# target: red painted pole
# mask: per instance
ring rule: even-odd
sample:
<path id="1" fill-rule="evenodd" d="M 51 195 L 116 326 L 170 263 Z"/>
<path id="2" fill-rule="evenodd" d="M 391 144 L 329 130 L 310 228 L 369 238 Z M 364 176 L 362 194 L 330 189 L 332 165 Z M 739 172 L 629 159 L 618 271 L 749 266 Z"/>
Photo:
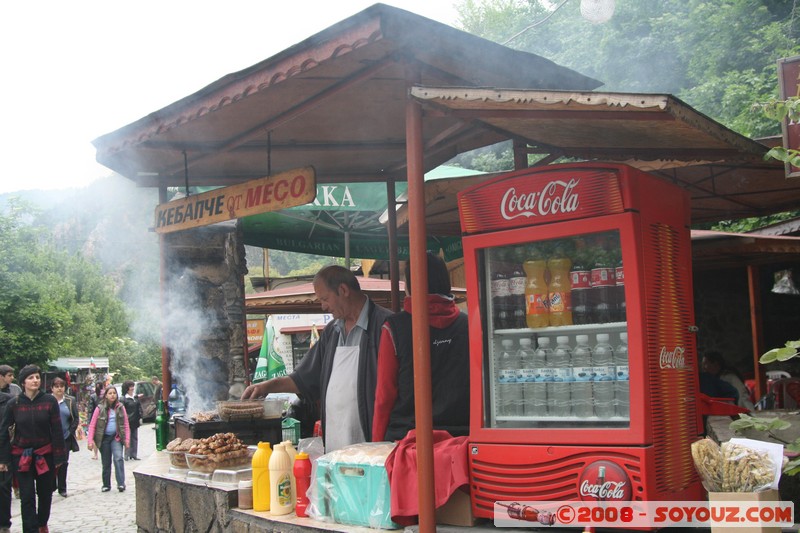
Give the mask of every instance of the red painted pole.
<path id="1" fill-rule="evenodd" d="M 431 406 L 430 338 L 429 327 L 429 315 L 426 303 L 428 282 L 427 269 L 424 189 L 424 170 L 422 116 L 420 105 L 407 96 L 406 111 L 406 134 L 409 213 L 409 249 L 412 275 L 411 292 L 412 301 L 416 302 L 412 316 L 414 378 L 417 454 L 417 470 L 419 505 L 419 532 L 430 533 L 436 531 L 435 520 L 432 417 Z M 409 87 L 420 78 L 418 70 L 407 64 L 406 77 Z"/>

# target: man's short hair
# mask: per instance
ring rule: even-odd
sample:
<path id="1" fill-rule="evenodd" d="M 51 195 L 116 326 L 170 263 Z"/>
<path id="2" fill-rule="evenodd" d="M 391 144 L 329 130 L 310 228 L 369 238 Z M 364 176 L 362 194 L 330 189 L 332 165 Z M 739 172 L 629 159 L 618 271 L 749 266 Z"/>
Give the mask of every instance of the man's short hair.
<path id="1" fill-rule="evenodd" d="M 359 293 L 361 292 L 360 284 L 354 274 L 347 268 L 337 265 L 329 265 L 318 271 L 314 278 L 313 282 L 315 283 L 319 281 L 325 284 L 331 290 L 336 292 L 341 284 L 348 286 L 352 290 Z"/>
<path id="2" fill-rule="evenodd" d="M 8 374 L 9 373 L 14 373 L 14 369 L 11 366 L 3 364 L 4 365 L 0 365 L 0 375 L 4 376 Z"/>
<path id="3" fill-rule="evenodd" d="M 433 294 L 450 295 L 451 289 L 450 275 L 446 264 L 442 258 L 430 251 L 426 253 L 427 264 L 428 284 L 428 294 Z M 411 262 L 407 261 L 405 268 L 405 277 L 406 287 L 410 294 L 411 272 Z"/>
<path id="4" fill-rule="evenodd" d="M 59 377 L 56 377 L 56 378 L 52 380 L 51 387 L 61 386 L 65 386 L 66 384 L 65 380 Z"/>
<path id="5" fill-rule="evenodd" d="M 129 380 L 124 382 L 121 388 L 122 389 L 122 393 L 123 395 L 127 394 L 129 389 L 133 388 L 135 385 L 134 381 Z"/>

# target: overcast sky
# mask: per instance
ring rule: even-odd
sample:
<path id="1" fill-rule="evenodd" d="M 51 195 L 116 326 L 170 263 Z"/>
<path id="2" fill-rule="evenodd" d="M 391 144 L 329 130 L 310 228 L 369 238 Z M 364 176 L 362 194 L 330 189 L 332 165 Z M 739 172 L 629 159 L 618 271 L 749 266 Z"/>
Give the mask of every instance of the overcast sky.
<path id="1" fill-rule="evenodd" d="M 2 166 L 0 193 L 21 190 L 81 187 L 112 172 L 96 162 L 92 141 L 198 90 L 225 75 L 250 66 L 376 3 L 370 0 L 305 1 L 251 0 L 141 0 L 136 2 L 88 0 L 73 2 L 46 0 L 42 2 L 17 1 L 5 3 L 0 24 L 0 64 L 3 81 L 0 85 Z M 389 0 L 384 2 L 453 26 L 457 18 L 452 0 Z"/>

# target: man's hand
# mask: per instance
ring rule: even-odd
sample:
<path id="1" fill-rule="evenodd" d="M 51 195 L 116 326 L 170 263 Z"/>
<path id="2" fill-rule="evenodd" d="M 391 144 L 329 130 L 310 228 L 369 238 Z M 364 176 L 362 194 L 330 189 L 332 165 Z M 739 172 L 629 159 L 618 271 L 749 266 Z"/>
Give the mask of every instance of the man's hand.
<path id="1" fill-rule="evenodd" d="M 257 384 L 253 384 L 247 387 L 244 391 L 241 397 L 242 400 L 247 399 L 255 399 L 265 397 L 268 393 L 268 382 L 262 382 Z"/>
<path id="2" fill-rule="evenodd" d="M 0 472 L 7 472 L 8 470 L 8 465 L 6 464 L 0 464 Z"/>

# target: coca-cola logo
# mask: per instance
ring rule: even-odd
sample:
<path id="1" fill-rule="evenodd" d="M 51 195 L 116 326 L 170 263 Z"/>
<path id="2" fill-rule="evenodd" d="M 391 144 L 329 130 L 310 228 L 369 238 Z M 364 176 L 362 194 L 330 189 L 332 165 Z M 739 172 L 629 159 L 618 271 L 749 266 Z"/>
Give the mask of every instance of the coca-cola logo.
<path id="1" fill-rule="evenodd" d="M 521 216 L 530 217 L 571 213 L 577 210 L 579 203 L 579 198 L 577 193 L 573 191 L 580 181 L 573 178 L 568 181 L 556 180 L 549 182 L 539 191 L 534 191 L 527 193 L 518 193 L 514 187 L 509 188 L 504 194 L 501 203 L 501 216 L 507 220 L 512 220 Z"/>
<path id="2" fill-rule="evenodd" d="M 579 495 L 582 500 L 631 501 L 632 490 L 629 478 L 623 469 L 614 462 L 607 460 L 600 460 L 592 463 L 585 468 L 579 480 Z"/>
<path id="3" fill-rule="evenodd" d="M 685 368 L 685 348 L 681 346 L 676 346 L 673 351 L 667 350 L 667 346 L 662 346 L 659 356 L 659 364 L 661 369 L 681 369 Z"/>

